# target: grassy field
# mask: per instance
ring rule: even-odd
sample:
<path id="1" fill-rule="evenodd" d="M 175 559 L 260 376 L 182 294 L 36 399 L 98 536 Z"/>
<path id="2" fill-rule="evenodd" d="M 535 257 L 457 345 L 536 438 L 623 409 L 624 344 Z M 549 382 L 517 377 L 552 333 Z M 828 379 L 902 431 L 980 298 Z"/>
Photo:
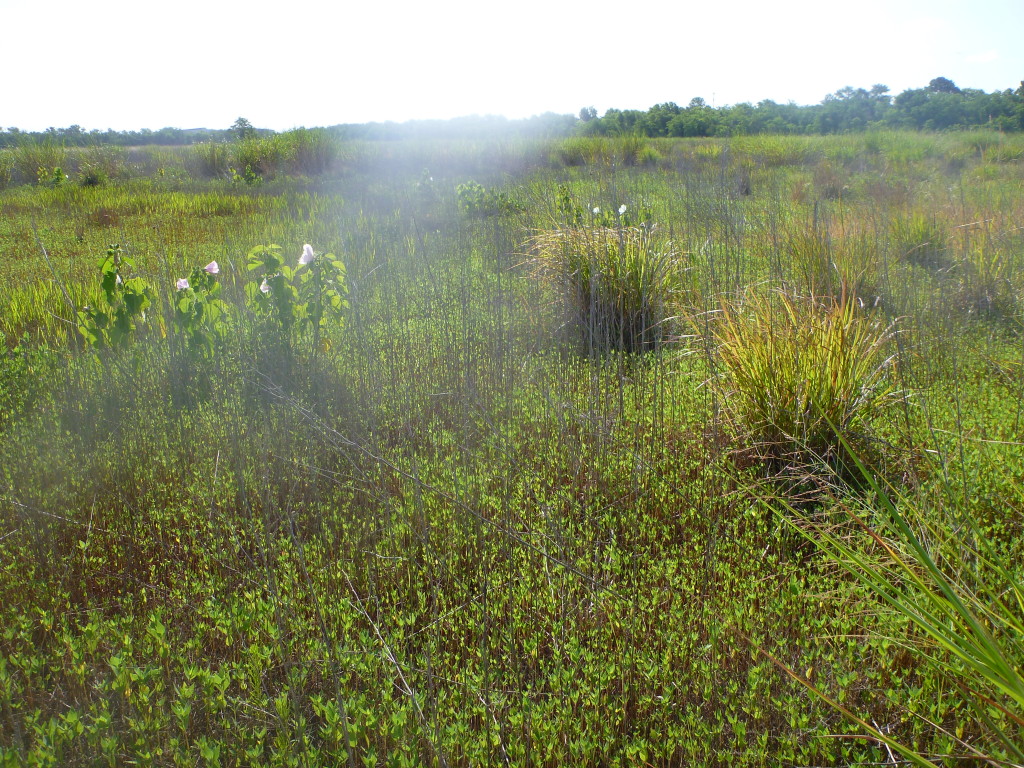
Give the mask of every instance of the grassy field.
<path id="1" fill-rule="evenodd" d="M 417 765 L 867 765 L 914 759 L 939 765 L 1023 763 L 1024 357 L 1020 301 L 1024 280 L 1024 137 L 982 133 L 700 140 L 575 139 L 555 144 L 406 142 L 319 147 L 316 164 L 279 147 L 89 150 L 23 147 L 0 155 L 0 468 L 0 765 L 412 766 Z"/>

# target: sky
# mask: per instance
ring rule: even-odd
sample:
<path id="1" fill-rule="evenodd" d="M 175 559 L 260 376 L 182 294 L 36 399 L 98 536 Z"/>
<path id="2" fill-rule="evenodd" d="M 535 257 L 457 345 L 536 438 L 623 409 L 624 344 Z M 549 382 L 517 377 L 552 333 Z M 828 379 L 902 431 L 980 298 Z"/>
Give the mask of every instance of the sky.
<path id="1" fill-rule="evenodd" d="M 1024 0 L 704 0 L 618 0 L 380 0 L 359 2 L 179 0 L 167 3 L 132 0 L 0 0 L 0 127 L 33 130 L 77 124 L 87 129 L 227 128 L 240 116 L 258 127 L 277 130 L 338 124 L 491 115 L 519 118 L 550 112 L 577 114 L 582 107 L 644 109 L 669 100 L 684 106 L 698 95 L 714 106 L 765 100 L 813 105 L 841 87 L 886 84 L 894 95 L 943 75 L 960 86 L 990 91 L 1016 88 L 1024 78 Z"/>

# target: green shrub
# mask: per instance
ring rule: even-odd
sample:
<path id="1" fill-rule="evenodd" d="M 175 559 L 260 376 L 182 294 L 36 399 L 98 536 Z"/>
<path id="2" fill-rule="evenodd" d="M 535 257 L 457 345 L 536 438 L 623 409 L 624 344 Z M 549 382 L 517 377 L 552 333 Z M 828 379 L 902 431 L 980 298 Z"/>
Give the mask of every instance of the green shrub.
<path id="1" fill-rule="evenodd" d="M 118 245 L 111 245 L 105 257 L 100 258 L 98 264 L 102 274 L 101 291 L 92 304 L 84 307 L 78 312 L 78 328 L 87 343 L 97 349 L 129 344 L 136 330 L 146 321 L 147 311 L 153 302 L 154 294 L 152 287 L 141 277 L 125 277 L 136 264 Z"/>

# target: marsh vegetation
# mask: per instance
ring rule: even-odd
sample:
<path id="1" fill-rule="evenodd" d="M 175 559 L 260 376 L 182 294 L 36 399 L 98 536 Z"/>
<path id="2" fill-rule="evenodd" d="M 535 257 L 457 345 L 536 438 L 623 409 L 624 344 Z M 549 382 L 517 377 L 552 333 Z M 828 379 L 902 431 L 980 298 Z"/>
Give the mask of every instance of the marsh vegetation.
<path id="1" fill-rule="evenodd" d="M 344 142 L 316 133 L 194 148 L 0 150 L 0 468 L 0 762 L 6 765 L 853 765 L 912 758 L 951 766 L 984 755 L 1000 766 L 1022 762 L 1022 533 L 1024 357 L 1020 302 L 1024 253 L 1024 138 L 1016 134 L 874 132 L 852 136 L 703 139 L 580 137 L 562 142 Z"/>

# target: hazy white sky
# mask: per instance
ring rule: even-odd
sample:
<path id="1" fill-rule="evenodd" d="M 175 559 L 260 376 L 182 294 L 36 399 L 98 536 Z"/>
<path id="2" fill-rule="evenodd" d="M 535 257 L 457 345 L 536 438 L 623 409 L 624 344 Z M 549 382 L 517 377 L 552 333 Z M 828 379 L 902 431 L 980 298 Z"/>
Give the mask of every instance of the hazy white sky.
<path id="1" fill-rule="evenodd" d="M 123 0 L 0 0 L 0 126 L 34 130 L 78 124 L 88 129 L 226 128 L 241 115 L 257 126 L 278 129 L 344 123 L 489 114 L 523 117 L 546 112 L 575 113 L 585 106 L 645 109 L 665 100 L 685 105 L 696 95 L 717 106 L 761 99 L 809 104 L 844 86 L 888 85 L 894 94 L 943 75 L 961 86 L 991 91 L 1017 87 L 1024 77 L 1024 0 L 712 0 L 698 3 L 691 0 L 507 0 L 381 0 L 362 2 L 178 0 L 170 3 Z"/>

